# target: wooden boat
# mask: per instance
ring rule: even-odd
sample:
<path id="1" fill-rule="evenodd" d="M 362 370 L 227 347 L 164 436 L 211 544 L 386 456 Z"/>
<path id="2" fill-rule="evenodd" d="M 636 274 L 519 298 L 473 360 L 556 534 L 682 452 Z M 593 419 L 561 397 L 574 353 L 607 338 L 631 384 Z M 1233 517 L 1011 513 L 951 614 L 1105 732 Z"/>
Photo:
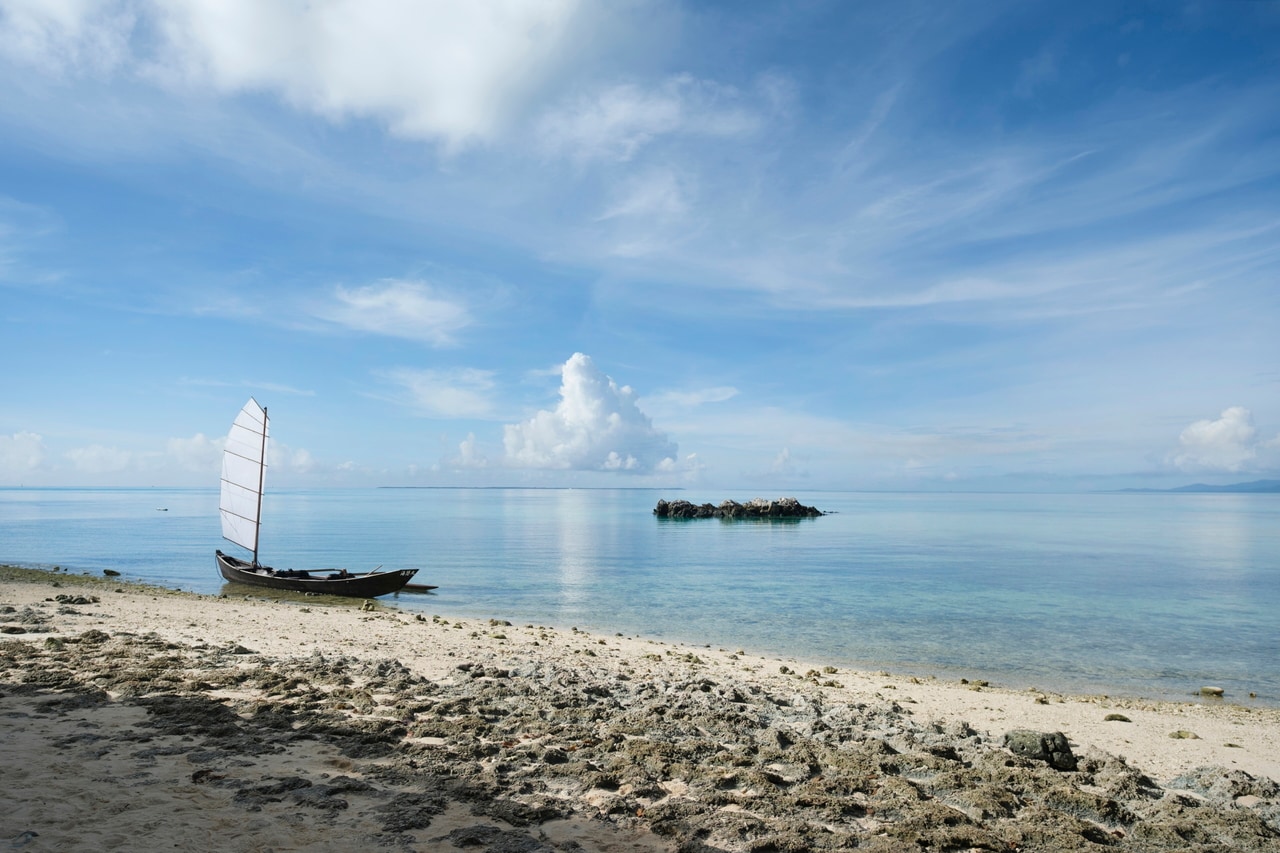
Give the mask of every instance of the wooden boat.
<path id="1" fill-rule="evenodd" d="M 302 592 L 369 598 L 400 591 L 418 570 L 412 569 L 352 574 L 343 570 L 300 571 L 296 570 L 277 570 L 238 559 L 217 550 L 215 554 L 220 574 L 229 582 Z"/>
<path id="2" fill-rule="evenodd" d="M 398 591 L 415 576 L 417 569 L 404 569 L 381 572 L 352 573 L 340 568 L 310 571 L 273 569 L 259 563 L 258 552 L 266 462 L 266 448 L 269 431 L 267 411 L 251 398 L 238 415 L 229 433 L 223 457 L 220 503 L 220 513 L 224 538 L 252 552 L 252 560 L 245 560 L 215 550 L 215 560 L 220 573 L 226 581 L 275 589 L 369 598 Z"/>

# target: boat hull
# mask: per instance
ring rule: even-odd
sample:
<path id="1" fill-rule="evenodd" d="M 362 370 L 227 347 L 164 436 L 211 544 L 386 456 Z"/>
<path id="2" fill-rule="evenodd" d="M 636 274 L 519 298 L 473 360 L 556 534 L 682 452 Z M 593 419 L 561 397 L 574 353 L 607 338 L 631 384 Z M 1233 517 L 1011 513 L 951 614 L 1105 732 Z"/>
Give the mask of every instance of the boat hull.
<path id="1" fill-rule="evenodd" d="M 273 589 L 352 597 L 370 598 L 398 591 L 414 577 L 418 569 L 408 569 L 352 575 L 345 577 L 328 577 L 328 573 L 314 572 L 287 573 L 274 571 L 265 567 L 256 568 L 251 564 L 217 550 L 215 556 L 219 571 L 223 578 L 230 582 Z"/>

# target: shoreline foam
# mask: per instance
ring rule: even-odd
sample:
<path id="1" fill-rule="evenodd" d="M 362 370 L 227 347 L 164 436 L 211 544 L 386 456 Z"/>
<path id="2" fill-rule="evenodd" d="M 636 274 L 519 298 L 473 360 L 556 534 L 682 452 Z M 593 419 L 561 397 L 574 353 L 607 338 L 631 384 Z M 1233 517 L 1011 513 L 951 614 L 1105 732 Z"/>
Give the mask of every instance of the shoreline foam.
<path id="1" fill-rule="evenodd" d="M 1266 849 L 1280 849 L 1280 806 L 1269 780 L 1280 777 L 1280 712 L 1229 705 L 1063 696 L 825 667 L 724 650 L 473 619 L 440 619 L 368 604 L 277 603 L 268 596 L 218 598 L 80 576 L 0 569 L 0 624 L 28 631 L 0 638 L 5 765 L 23 768 L 4 795 L 9 837 L 32 831 L 31 842 L 106 843 L 95 831 L 125 833 L 158 818 L 122 811 L 100 762 L 115 761 L 134 803 L 142 793 L 158 814 L 199 801 L 200 832 L 216 834 L 252 813 L 254 829 L 223 849 L 334 843 L 360 836 L 426 849 L 467 831 L 494 849 L 525 836 L 550 849 L 571 849 L 570 840 L 599 850 L 754 849 L 761 844 L 831 846 L 842 839 L 871 847 L 918 841 L 980 845 L 997 840 L 1031 849 L 1094 843 L 1089 835 L 1137 849 L 1182 849 L 1195 843 L 1178 832 L 1211 831 Z M 1010 753 L 999 745 L 1010 729 L 1066 732 L 1083 770 L 1064 774 Z M 76 820 L 58 820 L 46 791 L 72 789 L 99 808 Z M 164 845 L 203 847 L 189 827 Z M 139 749 L 139 730 L 163 745 Z"/>

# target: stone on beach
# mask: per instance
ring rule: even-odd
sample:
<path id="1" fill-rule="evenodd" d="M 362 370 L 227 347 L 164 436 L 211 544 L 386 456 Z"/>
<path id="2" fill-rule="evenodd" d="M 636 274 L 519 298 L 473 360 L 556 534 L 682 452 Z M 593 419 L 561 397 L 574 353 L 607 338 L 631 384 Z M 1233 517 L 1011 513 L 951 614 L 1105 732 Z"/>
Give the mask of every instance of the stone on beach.
<path id="1" fill-rule="evenodd" d="M 1065 736 L 1062 732 L 1046 733 L 1022 729 L 1009 731 L 1004 738 L 1004 743 L 1011 751 L 1020 756 L 1046 762 L 1055 769 L 1066 771 L 1073 771 L 1077 769 L 1077 761 Z"/>

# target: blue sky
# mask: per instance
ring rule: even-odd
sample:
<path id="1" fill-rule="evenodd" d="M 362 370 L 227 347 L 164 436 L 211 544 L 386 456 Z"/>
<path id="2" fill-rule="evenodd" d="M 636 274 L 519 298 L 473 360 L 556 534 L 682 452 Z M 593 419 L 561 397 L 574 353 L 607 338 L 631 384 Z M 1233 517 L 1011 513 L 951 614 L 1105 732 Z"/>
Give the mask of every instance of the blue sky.
<path id="1" fill-rule="evenodd" d="M 676 3 L 174 0 L 0 0 L 0 323 L 6 351 L 0 389 L 0 485 L 216 485 L 220 448 L 234 415 L 251 394 L 272 412 L 272 482 L 287 485 L 542 485 L 682 487 L 715 497 L 802 494 L 807 489 L 1105 488 L 1238 481 L 1280 475 L 1280 2 Z"/>

